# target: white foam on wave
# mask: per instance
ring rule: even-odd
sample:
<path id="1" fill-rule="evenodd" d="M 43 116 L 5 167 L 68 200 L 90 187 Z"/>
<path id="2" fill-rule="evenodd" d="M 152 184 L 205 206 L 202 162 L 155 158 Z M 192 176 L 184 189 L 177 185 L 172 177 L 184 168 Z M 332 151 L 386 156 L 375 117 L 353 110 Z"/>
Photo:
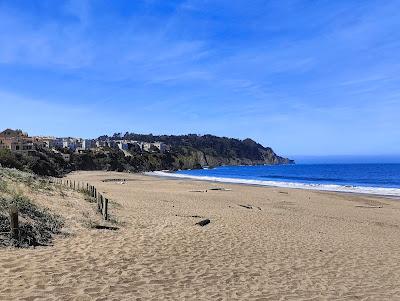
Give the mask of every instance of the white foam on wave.
<path id="1" fill-rule="evenodd" d="M 359 193 L 368 194 L 400 197 L 400 188 L 369 187 L 357 186 L 348 186 L 332 184 L 310 184 L 290 182 L 273 181 L 251 180 L 247 179 L 227 178 L 204 176 L 198 176 L 160 171 L 155 171 L 153 172 L 146 172 L 145 174 L 149 175 L 165 177 L 182 178 L 226 183 L 243 184 L 254 185 L 269 186 L 287 188 L 291 188 L 312 190 L 329 191 L 340 192 Z"/>

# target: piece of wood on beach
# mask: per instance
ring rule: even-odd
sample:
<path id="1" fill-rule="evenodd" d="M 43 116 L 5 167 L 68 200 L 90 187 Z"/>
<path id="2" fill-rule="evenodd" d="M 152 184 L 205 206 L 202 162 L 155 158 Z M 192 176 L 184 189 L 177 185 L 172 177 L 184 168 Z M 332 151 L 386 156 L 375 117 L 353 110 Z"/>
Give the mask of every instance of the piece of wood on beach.
<path id="1" fill-rule="evenodd" d="M 383 208 L 383 206 L 375 206 L 361 205 L 357 205 L 354 207 L 363 208 L 372 208 L 370 209 L 379 208 Z"/>
<path id="2" fill-rule="evenodd" d="M 253 209 L 253 206 L 249 205 L 245 205 L 239 204 L 238 206 L 248 209 Z"/>
<path id="3" fill-rule="evenodd" d="M 216 187 L 214 188 L 210 188 L 207 190 L 220 191 L 232 191 L 232 189 L 224 188 L 220 187 Z"/>
<path id="4" fill-rule="evenodd" d="M 175 216 L 179 217 L 194 218 L 204 218 L 203 216 L 195 215 L 181 215 L 175 214 Z"/>
<path id="5" fill-rule="evenodd" d="M 208 225 L 210 223 L 210 219 L 206 219 L 201 221 L 200 221 L 195 224 L 201 226 L 203 226 L 201 227 Z"/>
<path id="6" fill-rule="evenodd" d="M 115 231 L 120 230 L 118 229 L 120 228 L 111 226 L 105 225 L 96 225 L 92 227 L 93 229 L 104 230 L 108 230 Z"/>
<path id="7" fill-rule="evenodd" d="M 191 190 L 188 192 L 196 192 L 203 193 L 207 191 L 202 190 Z"/>
<path id="8" fill-rule="evenodd" d="M 279 193 L 284 194 L 288 194 L 288 192 L 280 191 L 279 192 Z"/>

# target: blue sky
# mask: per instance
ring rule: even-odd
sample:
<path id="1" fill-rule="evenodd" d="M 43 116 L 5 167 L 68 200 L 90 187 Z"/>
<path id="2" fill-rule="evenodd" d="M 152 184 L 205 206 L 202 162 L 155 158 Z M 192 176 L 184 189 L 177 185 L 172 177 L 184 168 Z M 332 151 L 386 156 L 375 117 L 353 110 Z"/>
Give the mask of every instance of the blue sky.
<path id="1" fill-rule="evenodd" d="M 90 137 L 128 131 L 159 134 L 208 133 L 239 138 L 250 137 L 284 155 L 400 155 L 400 1 L 310 0 L 243 1 L 207 0 L 168 1 L 160 0 L 113 1 L 104 0 L 88 1 L 42 1 L 0 0 L 0 111 L 0 128 L 21 128 L 32 134 Z"/>

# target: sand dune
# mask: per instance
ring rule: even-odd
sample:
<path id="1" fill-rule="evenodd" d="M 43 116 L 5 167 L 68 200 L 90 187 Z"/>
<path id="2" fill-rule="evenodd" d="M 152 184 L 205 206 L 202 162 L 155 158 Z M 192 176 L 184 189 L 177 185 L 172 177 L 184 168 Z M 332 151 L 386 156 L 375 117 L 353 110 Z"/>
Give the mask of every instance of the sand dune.
<path id="1" fill-rule="evenodd" d="M 68 218 L 67 229 L 72 235 L 56 239 L 54 246 L 31 249 L 16 249 L 0 250 L 0 300 L 392 300 L 400 300 L 400 202 L 393 200 L 375 197 L 215 183 L 165 179 L 138 175 L 98 172 L 81 172 L 72 174 L 68 178 L 92 183 L 111 200 L 110 209 L 112 216 L 118 219 L 118 231 L 88 229 L 82 224 L 81 215 L 93 214 L 93 206 L 72 193 L 67 202 L 55 197 L 40 201 Z M 209 218 L 212 222 L 204 228 L 194 224 L 204 218 Z M 103 179 L 130 179 L 123 184 L 119 181 L 102 182 Z M 213 187 L 224 187 L 232 191 L 209 190 Z"/>

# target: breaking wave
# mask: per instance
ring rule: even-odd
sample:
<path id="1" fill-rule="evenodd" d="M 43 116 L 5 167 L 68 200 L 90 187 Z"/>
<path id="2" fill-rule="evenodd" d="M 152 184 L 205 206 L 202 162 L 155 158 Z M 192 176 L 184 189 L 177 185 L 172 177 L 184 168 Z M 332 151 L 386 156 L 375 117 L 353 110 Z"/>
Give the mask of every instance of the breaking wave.
<path id="1" fill-rule="evenodd" d="M 190 179 L 226 183 L 242 184 L 277 187 L 287 188 L 302 189 L 313 190 L 328 191 L 339 192 L 358 193 L 378 195 L 391 196 L 400 197 L 400 188 L 373 187 L 355 186 L 348 185 L 326 184 L 303 183 L 293 182 L 273 181 L 232 178 L 205 176 L 197 176 L 185 174 L 180 174 L 163 171 L 155 171 L 153 172 L 146 172 L 145 174 L 149 175 L 165 177 Z"/>

